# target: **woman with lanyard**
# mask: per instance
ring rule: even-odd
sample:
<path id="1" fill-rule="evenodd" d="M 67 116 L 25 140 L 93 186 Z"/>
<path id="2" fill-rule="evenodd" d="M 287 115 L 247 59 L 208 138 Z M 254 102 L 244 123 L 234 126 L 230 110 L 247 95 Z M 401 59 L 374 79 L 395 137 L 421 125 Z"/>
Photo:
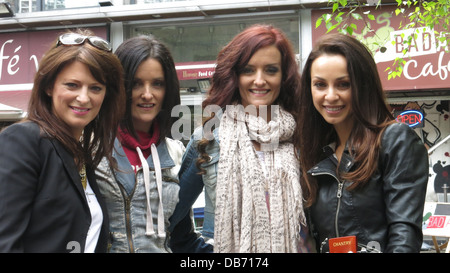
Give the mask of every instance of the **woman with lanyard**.
<path id="1" fill-rule="evenodd" d="M 350 236 L 355 236 L 353 251 L 402 252 L 419 252 L 422 242 L 422 221 L 428 175 L 428 158 L 426 148 L 416 133 L 405 124 L 397 123 L 391 114 L 385 99 L 376 64 L 370 51 L 360 42 L 353 37 L 341 34 L 330 34 L 322 37 L 316 43 L 305 64 L 302 79 L 301 92 L 299 98 L 300 112 L 296 134 L 296 144 L 300 152 L 300 162 L 302 169 L 302 186 L 309 213 L 310 226 L 320 252 L 338 251 L 330 241 L 343 240 Z"/>

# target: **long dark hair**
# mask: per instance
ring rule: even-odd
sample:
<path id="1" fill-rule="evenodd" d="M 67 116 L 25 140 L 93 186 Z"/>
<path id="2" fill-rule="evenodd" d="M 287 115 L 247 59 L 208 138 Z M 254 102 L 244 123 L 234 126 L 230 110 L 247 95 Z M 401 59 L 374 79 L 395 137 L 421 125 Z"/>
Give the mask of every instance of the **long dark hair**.
<path id="1" fill-rule="evenodd" d="M 176 121 L 176 117 L 171 117 L 171 112 L 173 107 L 180 104 L 180 99 L 179 82 L 176 71 L 174 62 L 171 53 L 165 44 L 153 37 L 141 35 L 141 36 L 131 38 L 125 41 L 119 46 L 115 52 L 121 62 L 125 72 L 126 106 L 126 112 L 120 126 L 125 129 L 137 139 L 139 138 L 133 126 L 131 110 L 132 90 L 136 71 L 141 63 L 150 58 L 158 61 L 161 65 L 163 69 L 165 81 L 165 93 L 162 108 L 156 119 L 160 127 L 160 138 L 158 143 L 166 137 L 170 137 L 171 128 L 172 124 Z"/>
<path id="2" fill-rule="evenodd" d="M 53 46 L 48 50 L 40 61 L 38 70 L 36 74 L 28 108 L 28 116 L 25 120 L 35 121 L 47 135 L 58 140 L 67 150 L 73 154 L 79 168 L 84 162 L 95 168 L 104 156 L 111 158 L 114 141 L 118 124 L 123 115 L 124 109 L 122 101 L 126 98 L 123 83 L 123 71 L 119 60 L 113 53 L 100 49 L 86 42 L 81 45 L 67 46 L 57 46 L 56 40 Z M 83 133 L 83 143 L 79 144 L 79 140 L 74 138 L 68 125 L 52 113 L 52 99 L 46 92 L 52 88 L 58 75 L 63 68 L 76 61 L 81 62 L 87 66 L 95 79 L 106 86 L 106 94 L 100 110 L 96 118 L 85 127 Z M 76 30 L 77 33 L 87 36 L 93 36 L 93 33 L 87 30 Z"/>
<path id="3" fill-rule="evenodd" d="M 300 94 L 298 98 L 299 112 L 294 142 L 299 151 L 299 157 L 302 170 L 302 185 L 307 205 L 314 203 L 317 186 L 316 181 L 311 177 L 306 172 L 322 159 L 322 148 L 333 142 L 338 142 L 337 134 L 333 126 L 325 121 L 313 104 L 311 92 L 311 65 L 319 57 L 325 54 L 332 55 L 343 55 L 347 61 L 347 68 L 351 83 L 351 105 L 354 117 L 355 123 L 347 143 L 349 150 L 355 159 L 356 170 L 345 174 L 340 174 L 341 178 L 355 182 L 348 190 L 354 189 L 364 184 L 377 169 L 378 154 L 382 132 L 386 126 L 392 122 L 393 118 L 385 101 L 385 96 L 374 59 L 367 47 L 354 38 L 343 34 L 327 34 L 318 40 L 308 58 L 303 69 Z"/>

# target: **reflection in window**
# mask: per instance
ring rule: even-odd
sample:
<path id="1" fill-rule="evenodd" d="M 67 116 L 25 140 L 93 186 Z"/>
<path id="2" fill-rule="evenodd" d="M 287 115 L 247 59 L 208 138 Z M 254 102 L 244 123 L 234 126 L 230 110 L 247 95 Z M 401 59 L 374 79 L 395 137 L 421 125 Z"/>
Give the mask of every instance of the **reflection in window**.
<path id="1" fill-rule="evenodd" d="M 44 6 L 44 10 L 49 10 L 62 9 L 66 8 L 65 4 L 65 0 L 46 0 Z"/>
<path id="2" fill-rule="evenodd" d="M 161 25 L 163 26 L 139 25 L 129 26 L 125 31 L 128 38 L 140 35 L 152 35 L 166 44 L 169 48 L 176 64 L 178 76 L 180 80 L 180 86 L 181 104 L 184 106 L 189 106 L 190 114 L 187 113 L 181 117 L 179 124 L 184 125 L 178 128 L 176 133 L 181 133 L 184 139 L 179 139 L 186 145 L 189 139 L 184 137 L 191 135 L 194 129 L 202 124 L 203 115 L 201 109 L 201 103 L 206 95 L 214 68 L 215 61 L 220 50 L 237 34 L 246 28 L 254 24 L 260 23 L 271 24 L 281 29 L 290 40 L 293 46 L 295 54 L 299 54 L 299 20 L 298 16 L 281 16 L 276 18 L 234 18 L 227 20 L 204 22 L 193 22 L 189 24 L 184 23 Z"/>
<path id="3" fill-rule="evenodd" d="M 67 8 L 73 8 L 92 7 L 98 7 L 99 5 L 99 4 L 98 0 L 58 0 L 64 3 L 66 9 Z M 56 0 L 45 0 L 46 2 L 51 1 L 58 1 Z"/>
<path id="4" fill-rule="evenodd" d="M 153 35 L 168 46 L 176 63 L 179 74 L 181 95 L 186 98 L 187 105 L 191 105 L 188 98 L 198 96 L 202 96 L 208 89 L 207 84 L 212 74 L 215 61 L 220 50 L 237 34 L 246 28 L 257 23 L 262 23 L 271 24 L 283 30 L 292 43 L 295 54 L 299 54 L 299 24 L 298 17 L 280 17 L 282 18 L 260 19 L 243 19 L 218 22 L 184 24 L 160 26 L 158 27 L 146 26 L 130 27 L 128 36 L 132 37 L 140 35 Z"/>
<path id="5" fill-rule="evenodd" d="M 6 0 L 6 2 L 10 2 L 11 6 L 15 13 L 26 13 L 40 11 L 57 10 L 69 8 L 73 8 L 94 7 L 99 6 L 98 0 Z"/>
<path id="6" fill-rule="evenodd" d="M 135 0 L 136 4 L 142 4 L 155 3 L 172 2 L 189 2 L 194 0 Z"/>
<path id="7" fill-rule="evenodd" d="M 159 27 L 136 27 L 131 30 L 130 37 L 142 34 L 147 35 L 151 34 L 167 44 L 171 51 L 174 59 L 176 63 L 185 62 L 189 62 L 208 61 L 215 60 L 220 50 L 224 46 L 238 33 L 250 25 L 257 23 L 262 23 L 271 24 L 283 30 L 292 43 L 296 54 L 299 52 L 299 45 L 298 41 L 299 33 L 299 27 L 298 18 L 285 18 L 277 19 L 253 21 L 229 22 L 216 23 L 212 22 L 208 24 L 176 25 L 171 25 Z"/>

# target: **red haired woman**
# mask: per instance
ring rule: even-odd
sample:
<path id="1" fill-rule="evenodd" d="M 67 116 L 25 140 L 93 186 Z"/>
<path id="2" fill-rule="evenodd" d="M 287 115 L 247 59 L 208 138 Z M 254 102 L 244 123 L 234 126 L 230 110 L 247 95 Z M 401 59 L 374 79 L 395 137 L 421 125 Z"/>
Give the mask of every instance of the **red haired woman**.
<path id="1" fill-rule="evenodd" d="M 294 54 L 289 41 L 281 31 L 269 25 L 255 25 L 238 34 L 218 55 L 217 64 L 208 96 L 203 103 L 203 107 L 215 110 L 213 118 L 204 123 L 203 127 L 196 130 L 191 138 L 180 172 L 180 201 L 171 221 L 177 223 L 187 212 L 205 185 L 205 220 L 203 230 L 203 236 L 214 237 L 214 252 L 298 252 L 303 244 L 300 236 L 301 224 L 305 222 L 302 203 L 299 166 L 295 156 L 292 138 L 295 126 L 295 111 L 294 98 L 299 87 L 300 78 Z M 213 131 L 209 129 L 212 121 L 216 125 Z"/>

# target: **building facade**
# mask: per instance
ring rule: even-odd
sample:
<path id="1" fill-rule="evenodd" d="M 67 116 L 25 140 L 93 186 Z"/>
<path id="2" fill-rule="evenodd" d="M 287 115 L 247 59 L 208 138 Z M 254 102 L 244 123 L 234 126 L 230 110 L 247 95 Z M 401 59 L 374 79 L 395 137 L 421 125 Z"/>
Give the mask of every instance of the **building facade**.
<path id="1" fill-rule="evenodd" d="M 214 71 L 215 58 L 222 47 L 247 26 L 258 23 L 270 23 L 283 30 L 292 41 L 300 69 L 315 40 L 326 32 L 323 26 L 316 28 L 315 23 L 319 16 L 331 10 L 320 0 L 225 0 L 218 2 L 199 0 L 7 0 L 13 14 L 0 15 L 0 84 L 0 126 L 8 125 L 26 115 L 28 101 L 39 59 L 51 43 L 55 42 L 56 37 L 67 29 L 88 28 L 111 42 L 114 49 L 124 40 L 142 34 L 152 34 L 168 45 L 174 57 L 181 85 L 182 105 L 189 107 L 191 115 L 183 115 L 187 128 L 183 128 L 183 141 L 187 140 L 194 128 L 200 124 L 202 115 L 200 105 L 208 88 L 209 79 Z M 450 166 L 450 127 L 449 112 L 450 90 L 450 55 L 447 44 L 435 46 L 433 30 L 422 30 L 413 42 L 402 77 L 387 81 L 386 68 L 391 65 L 394 57 L 402 52 L 401 38 L 413 34 L 400 30 L 400 20 L 394 13 L 396 1 L 384 1 L 380 9 L 368 6 L 377 19 L 370 23 L 370 29 L 362 24 L 354 35 L 372 48 L 389 102 L 401 121 L 419 120 L 419 124 L 410 123 L 430 150 L 430 193 L 442 192 L 435 184 L 450 183 L 448 174 Z M 408 110 L 416 110 L 419 112 L 404 112 Z M 430 194 L 430 200 L 437 196 Z"/>

